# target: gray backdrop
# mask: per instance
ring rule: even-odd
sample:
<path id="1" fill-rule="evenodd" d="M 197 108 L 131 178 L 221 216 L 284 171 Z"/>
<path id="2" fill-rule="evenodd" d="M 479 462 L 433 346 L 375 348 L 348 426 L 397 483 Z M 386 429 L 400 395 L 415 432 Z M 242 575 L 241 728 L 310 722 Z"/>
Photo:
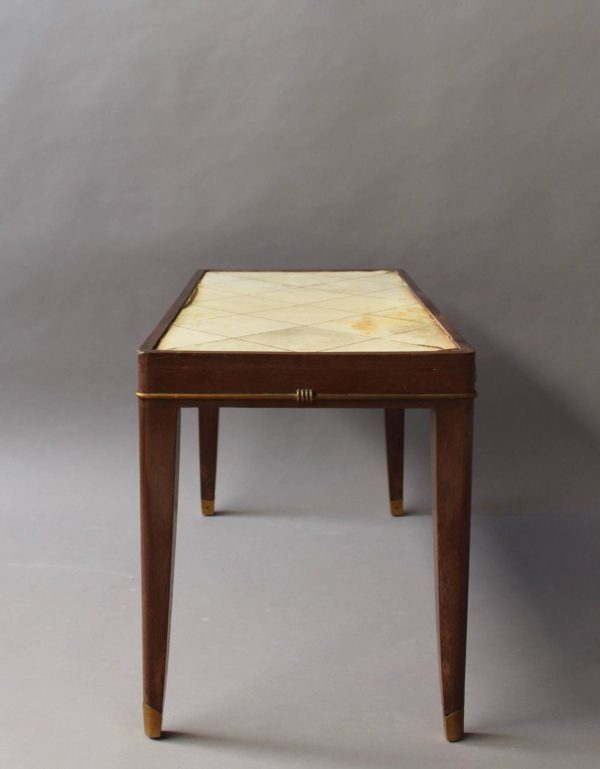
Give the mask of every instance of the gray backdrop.
<path id="1" fill-rule="evenodd" d="M 11 767 L 89 767 L 411 766 L 447 766 L 596 767 L 600 708 L 598 586 L 600 417 L 599 308 L 600 4 L 594 0 L 199 0 L 106 2 L 7 0 L 0 9 L 1 317 L 2 593 L 0 758 Z M 479 350 L 467 724 L 471 739 L 451 747 L 442 740 L 435 656 L 427 418 L 417 411 L 409 418 L 407 470 L 409 517 L 392 521 L 387 512 L 382 424 L 379 412 L 231 411 L 222 416 L 217 505 L 230 515 L 199 520 L 194 414 L 185 412 L 172 660 L 165 716 L 171 739 L 152 744 L 141 735 L 135 373 L 136 347 L 197 267 L 404 267 Z"/>

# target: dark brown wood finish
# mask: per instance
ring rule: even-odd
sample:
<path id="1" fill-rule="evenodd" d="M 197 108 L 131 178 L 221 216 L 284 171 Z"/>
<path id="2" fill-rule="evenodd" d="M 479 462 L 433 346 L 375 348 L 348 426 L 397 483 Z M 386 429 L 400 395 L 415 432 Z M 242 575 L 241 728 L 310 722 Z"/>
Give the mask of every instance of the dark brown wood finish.
<path id="1" fill-rule="evenodd" d="M 203 271 L 197 272 L 138 351 L 142 509 L 142 545 L 145 724 L 148 736 L 160 736 L 166 669 L 175 523 L 179 410 L 184 407 L 199 408 L 202 501 L 204 514 L 211 514 L 214 509 L 219 407 L 384 408 L 390 497 L 393 515 L 403 512 L 404 408 L 431 408 L 434 420 L 436 581 L 442 694 L 446 735 L 451 742 L 463 737 L 468 566 L 469 546 L 472 418 L 475 378 L 475 352 L 403 271 L 399 273 L 456 343 L 457 349 L 415 353 L 332 353 L 160 351 L 156 346 L 182 307 L 192 299 Z"/>
<path id="2" fill-rule="evenodd" d="M 175 538 L 178 479 L 178 463 L 180 411 L 176 404 L 171 402 L 139 400 L 140 428 L 141 530 L 142 610 L 144 689 L 144 717 L 146 732 L 150 737 L 160 737 L 168 651 L 173 561 Z"/>
<path id="3" fill-rule="evenodd" d="M 215 498 L 215 488 L 217 461 L 219 408 L 211 406 L 205 406 L 198 409 L 199 422 L 200 462 L 201 492 L 202 513 L 209 516 L 214 514 Z"/>
<path id="4" fill-rule="evenodd" d="M 442 696 L 446 736 L 451 741 L 461 740 L 464 734 L 464 701 L 469 561 L 473 401 L 457 401 L 439 406 L 434 413 L 433 447 L 434 455 L 434 519 L 437 613 Z"/>
<path id="5" fill-rule="evenodd" d="M 310 388 L 318 393 L 371 394 L 432 393 L 467 394 L 473 392 L 474 374 L 474 354 L 470 353 L 459 354 L 455 351 L 428 353 L 251 353 L 180 352 L 165 351 L 140 354 L 138 391 L 142 393 L 280 393 L 293 392 L 300 387 Z"/>
<path id="6" fill-rule="evenodd" d="M 390 505 L 390 513 L 395 517 L 404 515 L 403 489 L 404 481 L 404 410 L 400 408 L 388 408 L 384 410 L 388 474 Z"/>

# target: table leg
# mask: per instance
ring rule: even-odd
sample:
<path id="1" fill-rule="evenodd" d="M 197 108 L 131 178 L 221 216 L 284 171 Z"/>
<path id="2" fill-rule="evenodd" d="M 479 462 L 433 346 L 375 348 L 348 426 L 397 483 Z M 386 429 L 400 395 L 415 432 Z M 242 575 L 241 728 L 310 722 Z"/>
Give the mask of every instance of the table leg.
<path id="1" fill-rule="evenodd" d="M 390 511 L 393 516 L 402 516 L 404 512 L 403 497 L 404 453 L 404 409 L 398 408 L 385 408 L 385 425 L 388 473 L 390 505 Z"/>
<path id="2" fill-rule="evenodd" d="M 473 401 L 456 401 L 438 407 L 434 413 L 434 459 L 435 491 L 434 520 L 436 560 L 436 587 L 439 651 L 443 708 L 446 737 L 451 742 L 461 740 L 464 735 L 464 702 L 469 559 Z"/>
<path id="3" fill-rule="evenodd" d="M 175 538 L 178 476 L 179 408 L 170 401 L 139 400 L 140 426 L 141 526 L 142 609 L 144 687 L 144 724 L 147 737 L 156 738 L 161 736 L 163 706 L 168 650 L 173 561 Z"/>
<path id="4" fill-rule="evenodd" d="M 219 411 L 218 407 L 207 406 L 199 408 L 200 467 L 202 511 L 204 515 L 210 516 L 214 514 L 215 504 L 215 490 L 218 435 Z"/>

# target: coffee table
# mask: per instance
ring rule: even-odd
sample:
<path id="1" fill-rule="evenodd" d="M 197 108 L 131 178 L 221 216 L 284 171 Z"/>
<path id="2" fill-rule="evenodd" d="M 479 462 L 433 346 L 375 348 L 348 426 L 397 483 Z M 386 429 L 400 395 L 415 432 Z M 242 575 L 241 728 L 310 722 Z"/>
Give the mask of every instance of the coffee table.
<path id="1" fill-rule="evenodd" d="M 220 407 L 373 408 L 384 409 L 391 514 L 403 515 L 404 408 L 419 408 L 433 411 L 435 486 L 434 524 L 437 614 L 442 698 L 445 731 L 448 741 L 461 740 L 464 734 L 464 692 L 469 554 L 472 427 L 475 372 L 474 351 L 419 290 L 404 271 L 397 270 L 323 271 L 197 271 L 138 352 L 140 441 L 144 708 L 145 732 L 150 738 L 160 738 L 168 651 L 178 473 L 179 409 L 190 406 L 199 409 L 202 512 L 208 517 L 214 514 L 218 421 Z"/>

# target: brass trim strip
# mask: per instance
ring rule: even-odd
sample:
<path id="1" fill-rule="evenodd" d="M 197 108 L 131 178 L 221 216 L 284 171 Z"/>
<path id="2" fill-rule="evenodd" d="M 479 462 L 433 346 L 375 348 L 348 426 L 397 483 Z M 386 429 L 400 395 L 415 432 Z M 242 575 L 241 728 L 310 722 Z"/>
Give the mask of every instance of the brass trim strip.
<path id="1" fill-rule="evenodd" d="M 315 400 L 384 400 L 388 399 L 409 400 L 454 399 L 474 399 L 478 395 L 475 391 L 470 393 L 453 393 L 403 394 L 397 393 L 391 394 L 387 393 L 377 394 L 315 394 Z"/>
<path id="2" fill-rule="evenodd" d="M 448 399 L 473 399 L 477 396 L 477 392 L 463 393 L 436 393 L 402 394 L 398 393 L 340 394 L 325 393 L 319 394 L 304 387 L 293 393 L 148 393 L 136 392 L 136 396 L 141 399 L 150 399 L 209 400 L 275 400 L 294 401 L 306 405 L 318 401 L 365 400 L 425 400 Z"/>

